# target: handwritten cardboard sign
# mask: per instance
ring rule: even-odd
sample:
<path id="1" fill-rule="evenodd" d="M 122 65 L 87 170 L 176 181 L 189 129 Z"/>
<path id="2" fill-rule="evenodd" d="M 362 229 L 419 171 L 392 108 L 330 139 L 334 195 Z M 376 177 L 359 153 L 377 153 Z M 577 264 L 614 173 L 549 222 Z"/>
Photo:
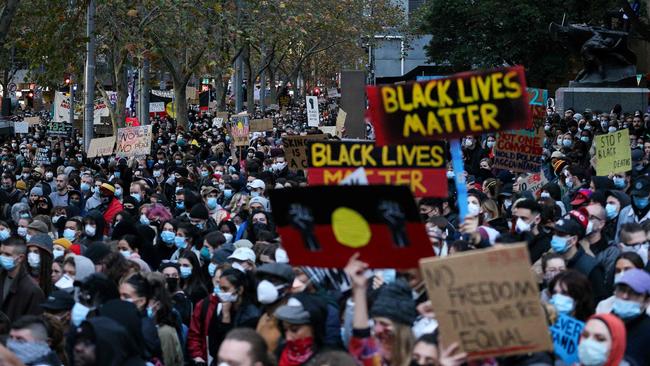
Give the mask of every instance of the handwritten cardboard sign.
<path id="1" fill-rule="evenodd" d="M 523 130 L 504 131 L 498 133 L 496 137 L 496 143 L 494 151 L 494 168 L 508 170 L 515 172 L 539 172 L 541 169 L 541 158 L 543 151 L 543 135 L 532 129 L 525 129 Z"/>
<path id="2" fill-rule="evenodd" d="M 50 151 L 48 148 L 42 148 L 40 147 L 36 149 L 34 161 L 37 164 L 49 165 L 51 164 Z"/>
<path id="3" fill-rule="evenodd" d="M 509 245 L 504 247 L 478 250 L 442 258 L 425 258 L 420 261 L 420 266 L 431 302 L 439 324 L 442 347 L 448 347 L 451 343 L 458 342 L 462 350 L 468 353 L 469 360 L 552 350 L 552 344 L 544 312 L 540 304 L 538 288 L 530 267 L 528 250 L 525 243 Z"/>
<path id="4" fill-rule="evenodd" d="M 96 138 L 92 139 L 89 146 L 87 156 L 89 158 L 100 156 L 105 156 L 112 155 L 114 150 L 115 142 L 115 136 L 108 136 L 110 137 Z"/>
<path id="5" fill-rule="evenodd" d="M 372 268 L 417 268 L 419 258 L 434 254 L 427 237 L 412 196 L 408 188 L 403 186 L 371 186 L 353 185 L 351 186 L 321 186 L 274 190 L 270 194 L 273 216 L 292 265 L 343 268 L 352 254 L 359 252 L 360 258 Z"/>
<path id="6" fill-rule="evenodd" d="M 236 115 L 231 117 L 231 124 L 230 133 L 233 140 L 234 146 L 248 146 L 250 141 L 249 138 L 250 127 L 248 115 L 244 114 L 240 115 Z"/>
<path id="7" fill-rule="evenodd" d="M 368 180 L 369 184 L 400 185 L 408 185 L 416 197 L 447 197 L 446 161 L 444 143 L 438 142 L 426 145 L 407 145 L 377 146 L 372 142 L 310 141 L 308 145 L 309 166 L 308 183 L 312 185 L 335 185 L 354 172 L 356 168 L 363 167 Z"/>
<path id="8" fill-rule="evenodd" d="M 336 127 L 335 132 L 336 130 L 336 136 L 341 137 L 343 137 L 343 131 L 345 127 L 345 122 L 347 117 L 347 113 L 342 109 L 339 109 L 337 116 L 336 123 Z"/>
<path id="9" fill-rule="evenodd" d="M 555 323 L 549 327 L 552 337 L 554 349 L 554 353 L 567 365 L 572 365 L 578 363 L 578 345 L 581 333 L 585 325 L 585 323 L 567 315 L 560 314 Z"/>
<path id="10" fill-rule="evenodd" d="M 397 85 L 367 86 L 367 90 L 370 115 L 379 145 L 392 144 L 419 143 L 474 134 L 483 134 L 508 129 L 532 128 L 524 70 L 522 66 L 515 66 L 487 71 L 467 72 L 439 79 Z"/>
<path id="11" fill-rule="evenodd" d="M 118 129 L 116 156 L 120 158 L 124 157 L 127 158 L 147 155 L 151 153 L 152 131 L 152 125 L 145 125 L 147 126 L 129 127 Z"/>
<path id="12" fill-rule="evenodd" d="M 250 132 L 260 132 L 269 131 L 273 130 L 273 120 L 269 118 L 264 118 L 266 119 L 254 119 L 250 121 Z"/>
<path id="13" fill-rule="evenodd" d="M 282 141 L 284 149 L 284 155 L 287 162 L 288 169 L 293 172 L 294 172 L 308 168 L 307 146 L 307 142 L 311 140 L 325 140 L 328 136 L 324 134 L 317 134 L 313 135 L 300 136 L 298 135 L 292 136 L 286 136 L 282 137 Z"/>
<path id="14" fill-rule="evenodd" d="M 603 176 L 630 171 L 632 167 L 629 133 L 628 128 L 603 135 L 595 136 L 594 140 L 595 152 L 595 163 L 596 175 Z"/>
<path id="15" fill-rule="evenodd" d="M 30 123 L 22 121 L 24 122 L 14 122 L 14 133 L 29 133 L 29 124 Z"/>

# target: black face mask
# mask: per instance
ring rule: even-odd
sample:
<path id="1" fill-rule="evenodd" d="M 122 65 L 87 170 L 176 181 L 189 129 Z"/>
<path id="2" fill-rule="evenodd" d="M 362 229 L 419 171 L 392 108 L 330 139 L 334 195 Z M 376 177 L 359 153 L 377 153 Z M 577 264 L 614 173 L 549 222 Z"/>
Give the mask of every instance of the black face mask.
<path id="1" fill-rule="evenodd" d="M 169 277 L 171 278 L 166 278 L 166 282 L 168 289 L 171 293 L 173 293 L 177 291 L 179 282 L 179 279 L 177 278 Z"/>

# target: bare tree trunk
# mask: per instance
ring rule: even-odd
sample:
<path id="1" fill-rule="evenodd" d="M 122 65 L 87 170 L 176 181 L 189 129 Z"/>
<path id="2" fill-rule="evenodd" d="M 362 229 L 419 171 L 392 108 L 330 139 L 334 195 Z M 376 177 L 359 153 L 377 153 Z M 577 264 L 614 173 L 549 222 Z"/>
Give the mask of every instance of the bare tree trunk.
<path id="1" fill-rule="evenodd" d="M 188 118 L 188 106 L 186 96 L 186 87 L 189 79 L 185 79 L 184 82 L 179 80 L 175 77 L 173 77 L 174 96 L 175 98 L 174 104 L 177 124 L 178 126 L 182 126 L 187 130 Z"/>
<path id="2" fill-rule="evenodd" d="M 13 19 L 17 11 L 20 1 L 21 0 L 7 0 L 2 12 L 0 15 L 0 48 L 3 48 L 7 36 Z"/>
<path id="3" fill-rule="evenodd" d="M 268 73 L 268 81 L 270 89 L 270 98 L 271 104 L 277 104 L 277 96 L 276 79 L 276 75 L 275 70 L 272 66 L 267 69 Z"/>
<path id="4" fill-rule="evenodd" d="M 217 111 L 225 111 L 226 107 L 225 103 L 226 95 L 226 86 L 223 80 L 223 71 L 218 71 L 215 76 L 215 92 L 216 96 L 215 96 L 217 104 Z"/>

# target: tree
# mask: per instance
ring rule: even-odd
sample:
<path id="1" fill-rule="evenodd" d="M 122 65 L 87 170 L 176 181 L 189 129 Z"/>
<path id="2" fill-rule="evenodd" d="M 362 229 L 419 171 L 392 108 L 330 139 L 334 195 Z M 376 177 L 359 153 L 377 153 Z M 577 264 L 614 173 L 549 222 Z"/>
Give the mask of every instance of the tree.
<path id="1" fill-rule="evenodd" d="M 0 14 L 0 48 L 3 48 L 7 35 L 8 34 L 14 17 L 18 9 L 21 0 L 4 0 L 4 5 Z"/>
<path id="2" fill-rule="evenodd" d="M 549 78 L 558 76 L 562 77 L 566 74 L 570 56 L 569 50 L 549 40 L 548 25 L 554 21 L 559 22 L 558 15 L 575 6 L 577 1 L 554 0 L 544 1 L 524 0 L 509 2 L 505 7 L 503 1 L 493 0 L 437 0 L 426 3 L 422 20 L 419 29 L 424 33 L 432 35 L 432 39 L 425 49 L 430 62 L 439 65 L 449 65 L 455 71 L 462 71 L 475 68 L 487 68 L 508 65 L 523 64 L 526 68 L 527 80 L 530 85 L 544 87 Z M 574 17 L 573 21 L 585 20 Z M 588 12 L 580 16 L 590 16 Z M 575 17 L 581 14 L 570 13 Z"/>

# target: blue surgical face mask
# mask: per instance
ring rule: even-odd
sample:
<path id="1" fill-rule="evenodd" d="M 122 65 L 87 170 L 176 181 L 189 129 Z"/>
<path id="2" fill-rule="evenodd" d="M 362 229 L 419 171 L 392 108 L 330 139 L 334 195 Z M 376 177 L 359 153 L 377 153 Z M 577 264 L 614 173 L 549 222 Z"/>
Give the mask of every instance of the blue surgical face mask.
<path id="1" fill-rule="evenodd" d="M 564 139 L 563 142 L 563 146 L 566 147 L 571 147 L 573 143 L 572 140 L 568 139 Z"/>
<path id="2" fill-rule="evenodd" d="M 615 297 L 613 302 L 612 311 L 619 317 L 624 320 L 635 318 L 639 316 L 642 312 L 640 303 L 634 301 L 621 299 L 617 297 Z"/>
<path id="3" fill-rule="evenodd" d="M 617 207 L 613 204 L 609 203 L 611 204 L 607 204 L 605 208 L 607 217 L 607 219 L 611 220 L 615 218 L 618 214 L 618 212 Z"/>
<path id="4" fill-rule="evenodd" d="M 616 188 L 620 190 L 621 189 L 625 188 L 626 185 L 625 178 L 616 176 L 614 176 L 613 179 L 614 184 Z"/>
<path id="5" fill-rule="evenodd" d="M 563 314 L 570 314 L 574 309 L 575 305 L 575 301 L 571 297 L 561 294 L 557 293 L 552 296 L 550 300 L 550 304 L 554 306 L 558 313 Z"/>
<path id="6" fill-rule="evenodd" d="M 180 277 L 183 279 L 185 279 L 191 276 L 192 272 L 192 268 L 183 266 L 181 266 L 180 269 Z"/>
<path id="7" fill-rule="evenodd" d="M 76 231 L 71 229 L 65 229 L 63 233 L 63 237 L 68 240 L 72 242 L 75 238 L 76 234 Z"/>
<path id="8" fill-rule="evenodd" d="M 205 261 L 206 261 L 210 260 L 211 256 L 209 249 L 205 246 L 204 245 L 200 251 L 200 257 Z"/>
<path id="9" fill-rule="evenodd" d="M 633 200 L 635 207 L 641 209 L 645 209 L 648 205 L 650 203 L 650 199 L 649 197 L 645 197 L 633 196 Z"/>
<path id="10" fill-rule="evenodd" d="M 15 260 L 13 257 L 6 256 L 4 255 L 0 255 L 0 264 L 5 270 L 10 271 L 11 271 L 16 267 Z"/>
<path id="11" fill-rule="evenodd" d="M 151 319 L 153 319 L 155 314 L 155 313 L 152 307 L 147 307 L 146 309 L 147 317 Z"/>
<path id="12" fill-rule="evenodd" d="M 117 188 L 115 191 L 115 195 L 117 198 L 121 198 L 123 194 L 123 192 L 122 188 Z"/>
<path id="13" fill-rule="evenodd" d="M 201 171 L 201 177 L 207 177 L 209 175 L 209 171 Z"/>
<path id="14" fill-rule="evenodd" d="M 55 259 L 59 257 L 62 257 L 65 253 L 65 251 L 63 250 L 53 249 L 52 254 L 53 252 L 53 258 Z"/>
<path id="15" fill-rule="evenodd" d="M 162 231 L 161 233 L 161 237 L 162 241 L 168 244 L 173 244 L 175 241 L 175 233 L 170 231 Z"/>
<path id="16" fill-rule="evenodd" d="M 187 246 L 186 238 L 185 237 L 175 236 L 174 242 L 176 247 L 179 249 L 185 249 Z"/>
<path id="17" fill-rule="evenodd" d="M 118 178 L 118 180 L 121 176 L 121 172 L 119 171 L 115 171 L 114 174 L 115 178 Z"/>
<path id="18" fill-rule="evenodd" d="M 251 193 L 251 197 L 256 197 L 260 196 L 260 193 L 256 191 L 252 191 Z"/>
<path id="19" fill-rule="evenodd" d="M 88 183 L 82 182 L 84 183 L 81 183 L 80 187 L 81 191 L 86 192 L 90 190 L 90 185 Z"/>
<path id="20" fill-rule="evenodd" d="M 129 195 L 131 196 L 131 197 L 135 199 L 138 203 L 141 201 L 141 197 L 140 194 L 137 194 L 133 193 Z"/>
<path id="21" fill-rule="evenodd" d="M 184 201 L 180 201 L 182 202 L 177 202 L 176 204 L 176 208 L 180 210 L 184 210 L 185 208 L 185 206 Z"/>
<path id="22" fill-rule="evenodd" d="M 0 230 L 0 241 L 3 241 L 9 238 L 10 236 L 10 231 L 7 229 L 4 229 Z"/>
<path id="23" fill-rule="evenodd" d="M 217 198 L 215 197 L 208 197 L 207 202 L 207 206 L 209 210 L 213 210 L 217 208 Z"/>
<path id="24" fill-rule="evenodd" d="M 126 258 L 132 257 L 131 256 L 131 251 L 127 250 L 120 250 L 120 253 Z"/>
<path id="25" fill-rule="evenodd" d="M 208 266 L 208 272 L 211 278 L 214 277 L 215 274 L 217 269 L 217 265 L 216 264 L 211 262 Z M 218 286 L 215 286 L 215 288 L 218 288 Z"/>
<path id="26" fill-rule="evenodd" d="M 569 242 L 568 244 L 569 238 L 567 237 L 562 237 L 555 235 L 554 235 L 551 240 L 551 247 L 553 251 L 559 254 L 562 254 L 566 252 L 569 248 Z"/>
<path id="27" fill-rule="evenodd" d="M 81 323 L 85 320 L 87 316 L 90 311 L 90 308 L 77 302 L 76 302 L 73 307 L 71 311 L 71 321 L 73 325 L 77 327 L 81 325 Z"/>
<path id="28" fill-rule="evenodd" d="M 581 136 L 580 139 L 582 142 L 588 143 L 589 141 L 589 137 L 587 136 Z"/>
<path id="29" fill-rule="evenodd" d="M 589 338 L 590 339 L 583 339 L 578 346 L 578 354 L 579 360 L 581 365 L 589 366 L 594 365 L 604 365 L 609 355 L 608 349 L 606 345 L 593 339 Z"/>
<path id="30" fill-rule="evenodd" d="M 573 187 L 574 183 L 572 178 L 571 177 L 567 177 L 565 180 L 565 185 L 566 183 L 567 188 L 571 189 Z"/>
<path id="31" fill-rule="evenodd" d="M 231 189 L 225 189 L 223 192 L 225 198 L 228 199 L 232 197 L 233 193 Z"/>
<path id="32" fill-rule="evenodd" d="M 148 219 L 146 215 L 142 214 L 140 217 L 140 223 L 144 225 L 148 225 L 150 224 L 150 220 Z"/>

